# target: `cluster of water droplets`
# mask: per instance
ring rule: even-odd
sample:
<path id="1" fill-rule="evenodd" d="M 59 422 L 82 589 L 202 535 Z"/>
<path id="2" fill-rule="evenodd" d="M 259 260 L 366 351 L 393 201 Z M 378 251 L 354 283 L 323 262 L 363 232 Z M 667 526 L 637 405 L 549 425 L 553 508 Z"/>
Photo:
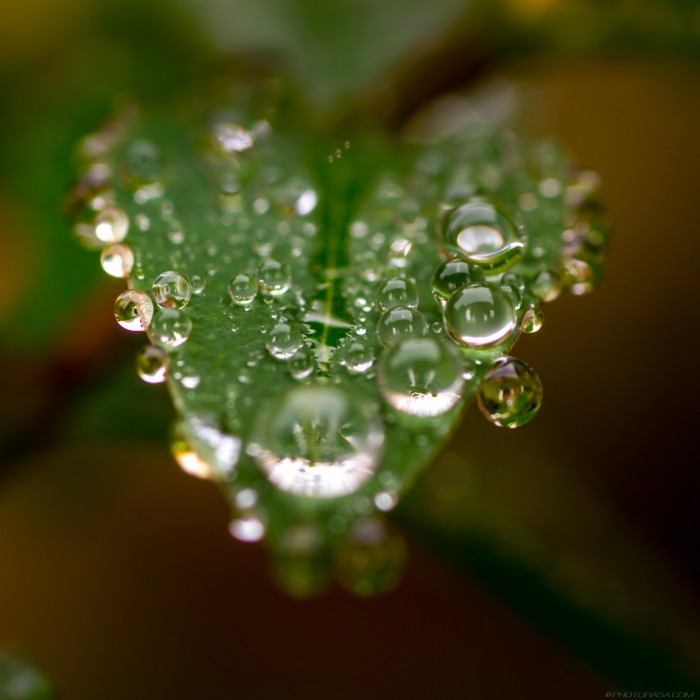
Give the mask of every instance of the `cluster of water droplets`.
<path id="1" fill-rule="evenodd" d="M 104 272 L 129 284 L 115 302 L 114 316 L 122 329 L 145 332 L 151 341 L 137 354 L 137 374 L 149 384 L 168 382 L 180 415 L 172 436 L 172 454 L 185 473 L 221 482 L 232 503 L 231 535 L 247 543 L 267 537 L 274 518 L 288 518 L 271 540 L 277 576 L 290 592 L 304 596 L 324 586 L 330 571 L 347 587 L 364 596 L 393 586 L 406 549 L 375 515 L 394 509 L 409 473 L 385 467 L 382 458 L 389 439 L 412 443 L 423 456 L 448 427 L 439 417 L 458 410 L 472 395 L 488 421 L 509 429 L 528 422 L 541 406 L 542 386 L 533 369 L 508 354 L 521 333 L 537 332 L 543 324 L 541 305 L 556 298 L 565 287 L 577 295 L 591 290 L 599 278 L 605 243 L 596 196 L 598 178 L 586 171 L 570 171 L 557 150 L 543 145 L 528 151 L 509 135 L 472 136 L 425 153 L 404 176 L 384 174 L 345 229 L 347 264 L 310 276 L 323 236 L 339 233 L 319 231 L 319 194 L 267 121 L 249 121 L 233 110 L 217 113 L 196 138 L 201 173 L 188 170 L 189 158 L 158 142 L 157 130 L 132 133 L 129 113 L 87 138 L 81 146 L 84 171 L 71 198 L 77 238 L 88 247 L 100 249 Z M 355 151 L 347 144 L 329 158 L 328 168 L 345 168 Z M 308 522 L 299 520 L 297 500 L 316 515 Z M 255 394 L 258 378 L 264 377 L 262 395 Z M 223 337 L 230 351 L 219 353 Z"/>

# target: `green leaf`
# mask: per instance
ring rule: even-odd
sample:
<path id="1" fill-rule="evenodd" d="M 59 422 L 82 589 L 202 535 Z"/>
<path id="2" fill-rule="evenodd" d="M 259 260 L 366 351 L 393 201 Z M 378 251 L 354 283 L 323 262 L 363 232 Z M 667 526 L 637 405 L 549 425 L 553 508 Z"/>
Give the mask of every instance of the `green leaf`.
<path id="1" fill-rule="evenodd" d="M 130 109 L 83 143 L 87 169 L 78 190 L 87 206 L 75 228 L 95 247 L 111 241 L 101 256 L 107 272 L 128 275 L 130 290 L 118 300 L 117 319 L 132 330 L 146 327 L 153 343 L 138 358 L 140 374 L 151 383 L 165 378 L 179 417 L 173 435 L 173 453 L 185 471 L 216 480 L 234 505 L 233 533 L 243 539 L 258 539 L 266 529 L 272 548 L 295 557 L 289 586 L 298 594 L 314 588 L 325 576 L 326 562 L 339 540 L 386 537 L 361 522 L 375 510 L 390 510 L 456 427 L 462 409 L 524 329 L 537 330 L 531 318 L 540 302 L 557 296 L 563 276 L 577 293 L 590 290 L 601 244 L 597 228 L 571 229 L 567 255 L 563 257 L 561 236 L 575 204 L 581 214 L 590 194 L 586 176 L 573 178 L 561 153 L 550 145 L 523 145 L 515 135 L 476 121 L 431 146 L 400 141 L 366 127 L 334 137 L 308 132 L 310 120 L 278 87 L 271 92 L 242 92 L 232 103 L 195 122 L 189 110 L 139 116 Z M 493 422 L 511 427 L 529 419 L 539 407 L 538 380 L 527 367 L 509 417 L 490 409 Z M 436 269 L 454 255 L 466 271 L 457 286 L 433 290 Z M 488 295 L 471 308 L 478 324 L 452 301 L 464 293 Z M 356 572 L 345 575 L 357 591 L 373 590 Z M 426 122 L 420 133 L 438 136 L 437 123 Z M 352 550 L 347 556 L 362 568 L 369 561 Z M 385 556 L 393 560 L 400 548 L 384 545 Z M 380 555 L 369 568 L 384 566 Z"/>

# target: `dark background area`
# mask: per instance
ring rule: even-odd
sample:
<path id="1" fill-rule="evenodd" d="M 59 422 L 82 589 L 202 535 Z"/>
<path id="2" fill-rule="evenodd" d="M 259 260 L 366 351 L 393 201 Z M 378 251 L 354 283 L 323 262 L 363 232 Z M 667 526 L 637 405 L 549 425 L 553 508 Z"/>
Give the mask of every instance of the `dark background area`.
<path id="1" fill-rule="evenodd" d="M 49 671 L 65 700 L 184 698 L 408 698 L 603 697 L 606 691 L 700 691 L 700 539 L 697 419 L 698 376 L 693 356 L 697 334 L 698 186 L 700 103 L 700 9 L 695 2 L 511 0 L 499 2 L 319 2 L 85 3 L 78 0 L 39 0 L 0 9 L 0 631 L 0 645 L 21 651 Z M 231 56 L 281 54 L 322 121 L 339 123 L 357 113 L 399 129 L 428 100 L 454 89 L 508 106 L 523 132 L 555 137 L 602 177 L 604 198 L 614 223 L 605 280 L 592 296 L 565 296 L 546 307 L 543 331 L 520 340 L 515 353 L 537 368 L 545 386 L 545 403 L 536 421 L 517 431 L 497 431 L 471 407 L 451 443 L 406 499 L 395 518 L 410 543 L 411 559 L 405 580 L 394 593 L 364 602 L 338 590 L 312 601 L 289 601 L 269 581 L 263 549 L 233 541 L 227 533 L 228 508 L 214 487 L 183 475 L 168 454 L 166 434 L 171 412 L 165 390 L 142 385 L 132 368 L 139 341 L 121 334 L 112 321 L 112 301 L 123 285 L 105 280 L 96 257 L 74 243 L 60 205 L 73 176 L 72 146 L 110 112 L 116 97 L 127 92 L 148 102 L 162 100 L 213 73 L 226 74 Z"/>

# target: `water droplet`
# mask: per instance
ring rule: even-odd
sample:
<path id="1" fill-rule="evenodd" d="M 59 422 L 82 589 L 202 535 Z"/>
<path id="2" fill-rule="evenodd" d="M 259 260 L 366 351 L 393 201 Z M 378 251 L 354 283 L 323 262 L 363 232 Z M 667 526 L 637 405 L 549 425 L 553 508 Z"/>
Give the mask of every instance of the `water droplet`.
<path id="1" fill-rule="evenodd" d="M 319 594 L 328 586 L 330 577 L 329 566 L 324 545 L 324 538 L 319 528 L 312 525 L 301 525 L 287 528 L 278 541 L 274 543 L 271 572 L 277 584 L 289 595 L 296 598 L 307 598 Z"/>
<path id="2" fill-rule="evenodd" d="M 383 439 L 381 426 L 375 419 L 370 405 L 336 386 L 299 386 L 269 403 L 257 416 L 250 451 L 271 482 L 282 490 L 297 494 L 322 498 L 342 496 L 357 490 L 372 474 L 376 466 Z"/>
<path id="3" fill-rule="evenodd" d="M 561 279 L 557 273 L 545 270 L 538 274 L 532 283 L 531 289 L 532 293 L 544 302 L 550 302 L 558 298 L 562 290 L 562 283 Z"/>
<path id="4" fill-rule="evenodd" d="M 493 365 L 482 382 L 477 395 L 477 402 L 481 411 L 488 420 L 499 427 L 516 428 L 529 422 L 536 414 L 541 406 L 543 393 L 541 381 L 535 371 L 523 361 L 510 357 L 500 357 Z"/>
<path id="5" fill-rule="evenodd" d="M 192 327 L 192 321 L 184 311 L 176 309 L 162 309 L 155 316 L 152 322 L 150 330 L 154 339 L 161 344 L 170 347 L 178 347 L 187 341 L 191 333 Z"/>
<path id="6" fill-rule="evenodd" d="M 103 270 L 108 274 L 117 278 L 128 278 L 134 264 L 134 256 L 130 247 L 123 244 L 113 244 L 108 246 L 102 251 L 100 259 Z"/>
<path id="7" fill-rule="evenodd" d="M 482 199 L 476 199 L 449 212 L 445 220 L 445 236 L 448 246 L 453 250 L 463 255 L 471 262 L 490 273 L 502 272 L 516 264 L 522 257 L 524 246 L 523 235 L 509 215 L 494 204 Z"/>
<path id="8" fill-rule="evenodd" d="M 151 299 L 144 293 L 137 290 L 127 290 L 119 295 L 115 302 L 114 312 L 117 323 L 123 328 L 130 331 L 144 331 L 149 327 L 153 314 L 154 308 Z"/>
<path id="9" fill-rule="evenodd" d="M 251 304 L 257 296 L 258 290 L 257 282 L 254 277 L 245 273 L 238 273 L 230 282 L 228 288 L 229 293 L 232 300 L 235 304 L 243 306 Z"/>
<path id="10" fill-rule="evenodd" d="M 210 478 L 214 476 L 227 479 L 234 471 L 240 456 L 241 440 L 237 437 L 224 432 L 217 426 L 217 422 L 213 415 L 192 414 L 182 418 L 175 423 L 172 434 L 171 450 L 181 468 L 188 473 L 199 478 Z"/>
<path id="11" fill-rule="evenodd" d="M 227 122 L 220 122 L 213 125 L 212 130 L 212 134 L 216 143 L 222 154 L 231 155 L 243 152 L 253 147 L 254 143 L 253 135 L 246 129 L 238 124 Z"/>
<path id="12" fill-rule="evenodd" d="M 306 346 L 302 346 L 288 359 L 288 365 L 291 376 L 298 380 L 304 379 L 313 373 L 315 366 L 314 358 L 312 353 Z"/>
<path id="13" fill-rule="evenodd" d="M 372 365 L 374 361 L 374 355 L 371 347 L 364 342 L 354 340 L 350 340 L 341 348 L 337 351 L 336 356 L 341 364 L 349 371 L 353 373 L 360 374 L 365 373 Z"/>
<path id="14" fill-rule="evenodd" d="M 265 526 L 261 519 L 255 515 L 251 514 L 247 514 L 233 520 L 229 525 L 229 531 L 232 536 L 238 540 L 244 542 L 256 542 L 262 540 L 265 534 Z"/>
<path id="15" fill-rule="evenodd" d="M 383 398 L 395 409 L 414 416 L 429 417 L 441 415 L 455 406 L 459 401 L 464 382 L 463 375 L 463 363 L 459 354 L 453 347 L 435 338 L 407 338 L 396 343 L 381 355 L 378 371 L 378 381 Z"/>
<path id="16" fill-rule="evenodd" d="M 171 271 L 166 271 L 158 276 L 154 281 L 152 287 L 152 293 L 156 304 L 162 308 L 177 309 L 182 308 L 188 304 L 191 298 L 192 290 L 189 280 L 184 276 L 177 272 Z"/>
<path id="17" fill-rule="evenodd" d="M 460 258 L 453 258 L 440 264 L 436 270 L 432 278 L 432 285 L 433 293 L 437 301 L 444 305 L 449 297 L 457 290 L 469 284 L 484 283 L 485 278 L 481 269 Z"/>
<path id="18" fill-rule="evenodd" d="M 447 303 L 444 312 L 445 327 L 451 337 L 459 344 L 474 348 L 490 348 L 498 345 L 508 337 L 516 327 L 516 312 L 512 301 L 507 294 L 486 285 L 470 285 L 452 294 Z"/>
<path id="19" fill-rule="evenodd" d="M 593 268 L 585 260 L 569 257 L 562 262 L 562 266 L 564 281 L 568 287 L 570 292 L 575 295 L 581 295 L 589 293 L 593 291 L 595 284 Z"/>
<path id="20" fill-rule="evenodd" d="M 151 345 L 142 348 L 139 352 L 137 356 L 136 366 L 139 377 L 145 382 L 152 384 L 157 384 L 165 381 L 168 367 L 168 356 L 161 348 Z"/>
<path id="21" fill-rule="evenodd" d="M 403 539 L 397 531 L 388 529 L 378 518 L 370 518 L 357 524 L 339 548 L 336 555 L 336 573 L 339 583 L 352 592 L 363 597 L 375 596 L 393 590 L 400 580 L 406 563 L 407 549 Z"/>
<path id="22" fill-rule="evenodd" d="M 291 273 L 288 265 L 274 260 L 268 260 L 261 265 L 258 270 L 258 284 L 261 291 L 270 295 L 280 295 L 287 291 L 291 283 Z"/>
<path id="23" fill-rule="evenodd" d="M 318 198 L 316 193 L 313 189 L 308 189 L 301 194 L 296 204 L 296 210 L 299 215 L 303 216 L 312 212 L 317 204 Z"/>
<path id="24" fill-rule="evenodd" d="M 199 275 L 193 275 L 190 280 L 191 289 L 194 294 L 200 294 L 204 291 L 206 284 L 206 279 Z"/>
<path id="25" fill-rule="evenodd" d="M 394 509 L 398 502 L 398 498 L 396 494 L 388 491 L 383 491 L 376 494 L 373 500 L 375 507 L 382 512 L 388 512 Z"/>
<path id="26" fill-rule="evenodd" d="M 388 280 L 381 285 L 378 291 L 376 299 L 379 310 L 384 311 L 398 307 L 417 308 L 419 300 L 418 292 L 414 285 L 408 280 L 395 278 Z"/>
<path id="27" fill-rule="evenodd" d="M 537 307 L 531 307 L 526 310 L 521 321 L 521 330 L 525 333 L 534 333 L 540 330 L 543 324 L 544 318 L 543 312 Z"/>
<path id="28" fill-rule="evenodd" d="M 135 140 L 128 148 L 125 155 L 125 162 L 127 173 L 127 182 L 131 187 L 136 188 L 154 182 L 159 179 L 162 171 L 162 162 L 160 153 L 158 147 L 150 141 L 142 140 Z"/>
<path id="29" fill-rule="evenodd" d="M 398 307 L 385 312 L 378 322 L 377 335 L 380 343 L 385 347 L 389 347 L 398 340 L 406 337 L 421 336 L 427 335 L 429 329 L 426 321 L 421 313 L 413 309 Z"/>
<path id="30" fill-rule="evenodd" d="M 302 335 L 300 329 L 296 325 L 284 322 L 275 324 L 270 330 L 266 342 L 266 347 L 269 353 L 274 357 L 278 359 L 289 359 L 301 348 L 303 341 Z"/>
<path id="31" fill-rule="evenodd" d="M 124 240 L 127 234 L 129 227 L 129 221 L 128 217 L 124 211 L 116 207 L 107 207 L 98 213 L 95 219 L 95 226 L 94 231 L 97 238 L 104 243 L 118 243 Z"/>

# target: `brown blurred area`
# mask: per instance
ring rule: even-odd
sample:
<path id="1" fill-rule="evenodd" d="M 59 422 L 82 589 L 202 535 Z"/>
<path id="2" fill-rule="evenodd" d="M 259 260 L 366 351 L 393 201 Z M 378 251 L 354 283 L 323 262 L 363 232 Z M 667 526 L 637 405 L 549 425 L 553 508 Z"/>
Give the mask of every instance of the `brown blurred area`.
<path id="1" fill-rule="evenodd" d="M 10 341 L 23 302 L 47 276 L 79 275 L 98 260 L 81 252 L 54 266 L 45 240 L 47 220 L 4 171 L 0 180 L 0 227 L 3 273 L 0 279 L 0 359 L 5 367 L 0 392 L 3 443 L 17 444 L 18 426 L 31 427 L 22 449 L 4 453 L 0 486 L 0 644 L 18 648 L 49 671 L 65 700 L 325 698 L 599 698 L 612 691 L 700 691 L 700 529 L 697 408 L 700 385 L 692 358 L 697 332 L 698 286 L 693 266 L 700 253 L 697 165 L 700 161 L 700 71 L 696 57 L 685 52 L 558 53 L 550 50 L 509 54 L 466 72 L 481 87 L 504 85 L 515 95 L 524 132 L 560 139 L 582 164 L 599 172 L 614 226 L 604 282 L 590 297 L 563 297 L 545 308 L 544 330 L 520 341 L 514 352 L 536 368 L 545 386 L 545 405 L 533 423 L 518 431 L 497 431 L 472 408 L 443 455 L 415 488 L 399 518 L 412 550 L 406 579 L 394 593 L 365 602 L 336 589 L 314 601 L 291 601 L 272 586 L 261 549 L 234 542 L 226 533 L 227 509 L 215 488 L 180 474 L 158 436 L 169 410 L 163 391 L 138 387 L 130 369 L 135 346 L 110 328 L 111 287 L 86 276 L 89 301 L 78 289 L 70 302 L 45 312 L 76 320 L 76 332 L 49 333 L 23 345 Z M 16 80 L 36 78 L 36 109 L 60 103 L 47 66 L 54 52 L 68 66 L 84 54 L 66 55 L 66 45 L 81 36 L 89 12 L 80 0 L 37 0 L 0 14 L 0 73 L 13 126 L 20 121 L 10 99 L 33 92 L 29 83 L 17 91 Z M 553 8 L 584 3 L 510 1 L 503 6 L 528 25 Z M 40 138 L 60 154 L 70 135 L 48 126 Z M 58 117 L 49 109 L 31 124 L 51 124 Z M 109 382 L 117 376 L 125 396 Z M 40 200 L 48 208 L 54 190 Z"/>

